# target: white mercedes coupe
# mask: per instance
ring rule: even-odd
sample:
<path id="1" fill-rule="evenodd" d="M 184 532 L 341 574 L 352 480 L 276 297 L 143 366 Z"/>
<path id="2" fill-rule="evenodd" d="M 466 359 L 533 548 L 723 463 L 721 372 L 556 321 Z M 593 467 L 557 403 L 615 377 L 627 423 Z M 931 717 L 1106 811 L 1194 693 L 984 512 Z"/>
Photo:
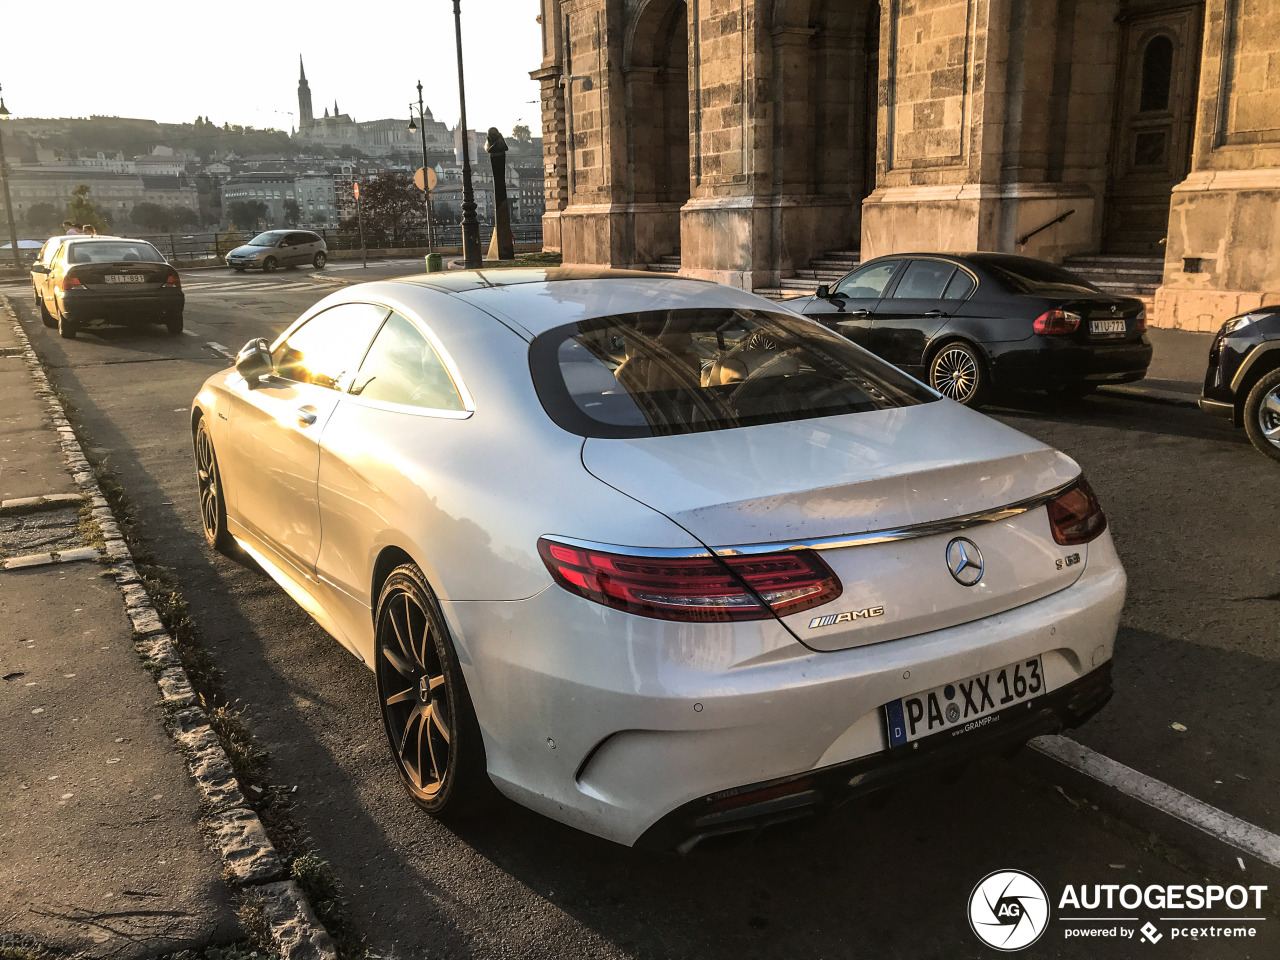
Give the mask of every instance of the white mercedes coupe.
<path id="1" fill-rule="evenodd" d="M 348 287 L 314 305 L 273 342 L 251 341 L 230 369 L 208 378 L 191 408 L 201 513 L 211 545 L 246 551 L 331 635 L 373 670 L 392 758 L 412 799 L 435 815 L 471 810 L 491 788 L 547 816 L 620 843 L 687 849 L 702 838 L 820 812 L 904 778 L 1084 722 L 1111 697 L 1110 661 L 1127 583 L 1100 506 L 1078 466 L 1064 454 L 942 396 L 818 324 L 741 289 L 655 274 L 561 268 L 427 274 Z"/>

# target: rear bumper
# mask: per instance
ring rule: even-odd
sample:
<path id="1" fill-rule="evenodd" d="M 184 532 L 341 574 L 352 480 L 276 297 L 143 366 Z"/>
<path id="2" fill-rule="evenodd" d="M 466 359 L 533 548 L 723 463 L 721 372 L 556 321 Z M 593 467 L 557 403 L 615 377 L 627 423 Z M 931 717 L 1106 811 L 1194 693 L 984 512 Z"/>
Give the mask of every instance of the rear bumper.
<path id="1" fill-rule="evenodd" d="M 120 321 L 155 321 L 182 314 L 185 304 L 185 294 L 180 290 L 169 289 L 152 292 L 123 295 L 102 294 L 92 291 L 73 291 L 60 294 L 61 308 L 66 317 L 73 322 L 83 322 L 93 319 Z"/>
<path id="2" fill-rule="evenodd" d="M 1140 342 L 1081 344 L 1068 338 L 1037 335 L 1022 341 L 989 345 L 993 382 L 1000 387 L 1041 389 L 1055 386 L 1084 383 L 1107 384 L 1132 382 L 1145 378 L 1154 350 L 1144 336 Z"/>
<path id="3" fill-rule="evenodd" d="M 705 798 L 808 775 L 827 777 L 830 770 L 876 771 L 875 787 L 915 772 L 914 762 L 903 767 L 888 744 L 881 705 L 894 699 L 1041 655 L 1049 692 L 1015 724 L 1010 717 L 954 739 L 940 762 L 988 749 L 987 736 L 1016 740 L 1083 721 L 1094 706 L 1072 694 L 1057 696 L 1110 661 L 1126 587 L 1125 575 L 1107 533 L 1089 545 L 1083 571 L 1074 584 L 1042 599 L 981 619 L 892 641 L 830 652 L 809 651 L 774 620 L 732 624 L 682 624 L 651 620 L 597 606 L 553 586 L 524 601 L 444 603 L 484 737 L 489 774 L 502 793 L 544 815 L 622 844 L 683 842 L 672 837 L 706 815 Z M 841 800 L 833 786 L 818 791 L 826 805 Z"/>
<path id="4" fill-rule="evenodd" d="M 1210 414 L 1234 421 L 1236 417 L 1235 405 L 1229 402 L 1202 397 L 1197 401 L 1200 409 Z"/>
<path id="5" fill-rule="evenodd" d="M 794 777 L 752 784 L 696 799 L 667 814 L 640 837 L 636 846 L 686 851 L 702 840 L 827 812 L 855 798 L 871 794 L 918 776 L 946 768 L 979 754 L 994 753 L 1019 747 L 1033 737 L 1080 726 L 1102 708 L 1112 696 L 1111 665 L 1109 661 L 1083 677 L 1035 701 L 1011 707 L 991 716 L 999 718 L 977 731 L 958 737 L 932 737 L 918 742 L 915 749 L 901 747 Z"/>

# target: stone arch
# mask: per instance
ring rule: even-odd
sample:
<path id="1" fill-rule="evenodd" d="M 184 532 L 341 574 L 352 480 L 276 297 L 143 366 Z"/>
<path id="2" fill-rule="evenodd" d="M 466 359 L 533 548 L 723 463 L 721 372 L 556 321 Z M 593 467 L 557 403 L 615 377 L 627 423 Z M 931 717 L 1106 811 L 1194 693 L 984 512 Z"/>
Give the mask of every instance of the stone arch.
<path id="1" fill-rule="evenodd" d="M 689 72 L 688 9 L 684 0 L 646 0 L 636 11 L 624 38 L 623 70 L 626 90 L 629 201 L 632 206 L 636 262 L 643 263 L 680 250 L 680 209 L 690 196 Z"/>

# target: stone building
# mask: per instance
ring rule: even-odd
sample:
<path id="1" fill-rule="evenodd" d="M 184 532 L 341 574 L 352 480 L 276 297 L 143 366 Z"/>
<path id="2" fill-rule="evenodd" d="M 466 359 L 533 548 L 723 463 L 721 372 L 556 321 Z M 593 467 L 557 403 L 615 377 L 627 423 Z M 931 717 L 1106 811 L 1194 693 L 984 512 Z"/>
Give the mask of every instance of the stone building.
<path id="1" fill-rule="evenodd" d="M 910 250 L 1002 250 L 1055 260 L 1099 254 L 1116 269 L 1152 263 L 1155 324 L 1210 330 L 1233 313 L 1280 300 L 1280 0 L 542 0 L 543 63 L 532 75 L 541 82 L 546 203 L 544 242 L 570 262 L 638 266 L 677 257 L 682 273 L 750 288 L 773 287 L 832 250 L 859 251 L 862 258 Z"/>

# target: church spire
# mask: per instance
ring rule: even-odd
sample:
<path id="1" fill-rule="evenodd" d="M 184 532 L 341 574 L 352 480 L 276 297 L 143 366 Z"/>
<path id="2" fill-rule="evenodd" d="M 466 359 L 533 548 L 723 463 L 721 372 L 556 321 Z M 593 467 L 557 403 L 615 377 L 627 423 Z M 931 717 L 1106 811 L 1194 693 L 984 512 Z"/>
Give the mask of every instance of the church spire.
<path id="1" fill-rule="evenodd" d="M 299 55 L 300 71 L 300 83 L 306 83 L 305 68 L 303 63 L 303 59 L 301 54 Z"/>
<path id="2" fill-rule="evenodd" d="M 333 113 L 336 118 L 340 113 L 337 100 L 335 99 Z"/>
<path id="3" fill-rule="evenodd" d="M 301 53 L 299 57 L 300 71 L 300 78 L 298 86 L 299 121 L 298 125 L 300 131 L 305 131 L 313 124 L 313 115 L 311 94 L 306 76 Z"/>

